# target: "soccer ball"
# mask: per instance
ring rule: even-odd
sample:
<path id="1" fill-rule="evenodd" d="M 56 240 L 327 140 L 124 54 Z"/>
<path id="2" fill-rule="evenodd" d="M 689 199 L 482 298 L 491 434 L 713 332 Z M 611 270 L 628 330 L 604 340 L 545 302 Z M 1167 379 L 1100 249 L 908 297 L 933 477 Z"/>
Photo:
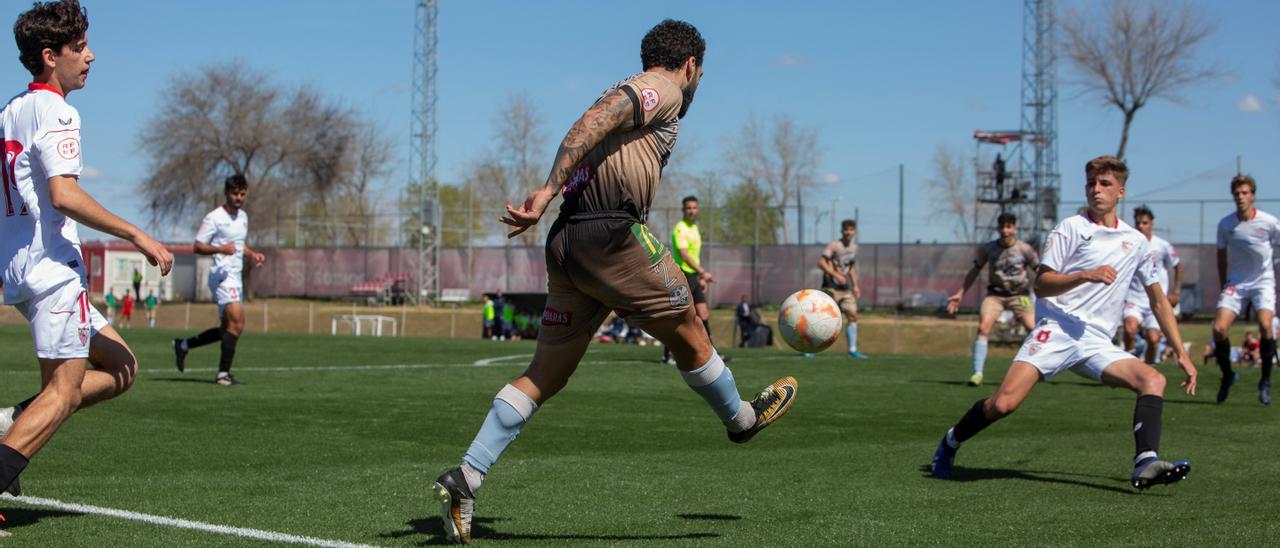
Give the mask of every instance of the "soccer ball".
<path id="1" fill-rule="evenodd" d="M 843 319 L 837 304 L 833 298 L 823 291 L 807 289 L 792 294 L 782 303 L 778 320 L 781 337 L 795 350 L 808 353 L 821 351 L 831 346 L 838 338 L 843 325 Z"/>

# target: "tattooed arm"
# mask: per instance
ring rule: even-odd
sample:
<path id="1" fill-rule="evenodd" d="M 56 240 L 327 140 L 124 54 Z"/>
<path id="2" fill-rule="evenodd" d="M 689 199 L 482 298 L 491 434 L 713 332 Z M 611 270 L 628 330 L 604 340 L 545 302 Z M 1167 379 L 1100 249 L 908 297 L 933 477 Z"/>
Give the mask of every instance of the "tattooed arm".
<path id="1" fill-rule="evenodd" d="M 562 188 L 575 168 L 588 153 L 602 142 L 608 134 L 630 123 L 633 119 L 633 105 L 628 95 L 620 89 L 615 89 L 600 99 L 575 122 L 562 141 L 545 184 L 542 188 L 532 192 L 519 210 L 508 204 L 506 208 L 507 215 L 498 220 L 514 228 L 508 234 L 509 238 L 518 235 L 537 223 L 552 199 Z"/>

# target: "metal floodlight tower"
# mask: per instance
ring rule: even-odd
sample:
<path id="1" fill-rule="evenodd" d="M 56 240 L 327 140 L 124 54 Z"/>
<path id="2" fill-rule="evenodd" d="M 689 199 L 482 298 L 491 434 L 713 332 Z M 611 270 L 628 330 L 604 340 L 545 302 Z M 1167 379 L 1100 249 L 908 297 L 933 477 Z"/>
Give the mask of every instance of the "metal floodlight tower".
<path id="1" fill-rule="evenodd" d="M 436 0 L 416 0 L 413 69 L 411 97 L 412 106 L 409 169 L 410 181 L 419 185 L 418 216 L 419 224 L 416 228 L 419 259 L 415 280 L 416 290 L 412 298 L 416 304 L 426 299 L 435 299 L 439 293 L 439 252 L 441 215 L 435 172 L 437 161 L 435 147 L 437 128 L 436 105 L 436 79 L 437 73 L 436 52 L 438 37 L 437 23 L 438 7 Z"/>
<path id="2" fill-rule="evenodd" d="M 1058 169 L 1057 109 L 1058 105 L 1054 0 L 1024 0 L 1023 18 L 1021 107 L 1021 131 L 1032 138 L 1020 142 L 1017 148 L 1018 170 L 1030 177 L 1033 206 L 1026 212 L 1030 217 L 1020 219 L 1030 231 L 1024 238 L 1038 242 L 1057 224 L 1057 211 L 1061 193 L 1060 175 Z"/>

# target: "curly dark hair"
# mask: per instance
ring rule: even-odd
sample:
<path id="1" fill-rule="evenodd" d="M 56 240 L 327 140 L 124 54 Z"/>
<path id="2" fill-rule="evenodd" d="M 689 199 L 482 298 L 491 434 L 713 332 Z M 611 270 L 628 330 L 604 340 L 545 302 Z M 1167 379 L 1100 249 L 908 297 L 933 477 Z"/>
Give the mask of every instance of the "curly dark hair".
<path id="1" fill-rule="evenodd" d="M 226 178 L 224 182 L 224 191 L 228 191 L 240 189 L 247 189 L 248 185 L 247 180 L 243 174 L 236 173 Z"/>
<path id="2" fill-rule="evenodd" d="M 1006 212 L 1000 214 L 997 219 L 997 226 L 1002 227 L 1006 225 L 1017 225 L 1017 216 L 1012 213 Z"/>
<path id="3" fill-rule="evenodd" d="M 1136 223 L 1137 219 L 1143 216 L 1149 217 L 1150 219 L 1154 220 L 1154 213 L 1149 207 L 1144 204 L 1139 206 L 1134 209 L 1134 219 Z"/>
<path id="4" fill-rule="evenodd" d="M 657 66 L 670 70 L 676 70 L 690 57 L 694 57 L 697 65 L 702 67 L 705 50 L 705 42 L 697 29 L 688 23 L 671 19 L 666 19 L 652 28 L 644 37 L 641 44 L 641 58 L 644 71 Z"/>
<path id="5" fill-rule="evenodd" d="M 36 78 L 44 70 L 42 51 L 47 48 L 60 53 L 63 46 L 73 45 L 86 34 L 89 24 L 87 12 L 80 4 L 78 0 L 61 0 L 52 2 L 35 2 L 31 9 L 19 15 L 14 27 L 15 40 L 20 54 L 19 58 L 24 67 Z"/>

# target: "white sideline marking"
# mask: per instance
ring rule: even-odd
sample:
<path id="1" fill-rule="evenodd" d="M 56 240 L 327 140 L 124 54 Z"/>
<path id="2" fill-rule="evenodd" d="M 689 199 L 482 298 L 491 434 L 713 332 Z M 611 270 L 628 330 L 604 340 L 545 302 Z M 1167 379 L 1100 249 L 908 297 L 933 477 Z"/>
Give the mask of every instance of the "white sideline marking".
<path id="1" fill-rule="evenodd" d="M 518 355 L 514 355 L 491 358 L 478 360 L 474 362 L 474 366 L 487 366 L 497 362 L 522 358 L 532 358 L 534 354 L 520 354 Z"/>
<path id="2" fill-rule="evenodd" d="M 226 526 L 128 511 L 27 496 L 16 497 L 6 494 L 1 498 L 26 505 L 44 507 L 85 514 L 95 514 L 147 523 L 155 525 L 166 526 L 268 541 L 338 548 L 364 548 L 372 545 L 359 544 L 246 528 Z"/>
<path id="3" fill-rule="evenodd" d="M 332 371 L 336 372 L 382 370 L 408 370 L 442 368 L 510 366 L 521 365 L 501 362 L 523 358 L 531 358 L 532 353 L 484 359 L 471 362 L 420 364 L 394 364 L 276 367 L 239 367 L 236 371 L 247 372 L 323 372 Z M 657 359 L 612 359 L 610 360 L 583 360 L 579 365 L 597 365 L 640 364 L 661 365 Z M 751 361 L 777 361 L 798 359 L 798 355 L 788 356 L 752 356 Z M 173 367 L 140 369 L 139 373 L 155 374 L 178 373 Z M 25 370 L 1 370 L 0 375 L 31 375 L 33 371 Z M 191 373 L 200 373 L 217 372 L 217 368 L 189 368 L 184 371 Z"/>

